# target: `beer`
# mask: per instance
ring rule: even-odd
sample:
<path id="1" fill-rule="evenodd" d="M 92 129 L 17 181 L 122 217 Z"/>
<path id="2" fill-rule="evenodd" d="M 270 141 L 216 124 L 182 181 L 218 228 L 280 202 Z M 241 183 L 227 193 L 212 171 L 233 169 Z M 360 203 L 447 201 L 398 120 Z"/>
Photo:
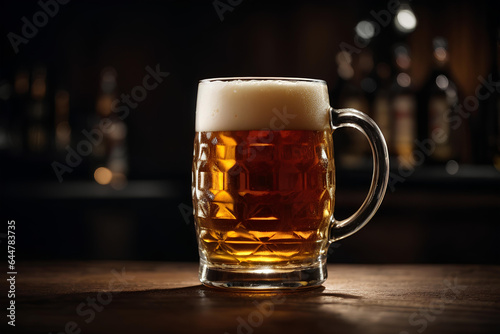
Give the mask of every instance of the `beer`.
<path id="1" fill-rule="evenodd" d="M 298 265 L 311 264 L 318 260 L 328 241 L 328 229 L 334 205 L 334 175 L 332 134 L 329 126 L 327 112 L 329 108 L 326 84 L 317 82 L 251 81 L 213 82 L 208 86 L 200 83 L 198 98 L 193 164 L 193 202 L 201 260 L 211 264 L 247 266 L 272 265 Z"/>
<path id="2" fill-rule="evenodd" d="M 282 265 L 312 263 L 318 259 L 328 239 L 328 229 L 334 205 L 334 172 L 332 148 L 332 136 L 330 131 L 290 130 L 266 131 L 231 131 L 197 132 L 194 143 L 193 180 L 194 204 L 200 247 L 200 256 L 209 262 L 227 265 L 258 265 L 273 264 Z"/>
<path id="3" fill-rule="evenodd" d="M 192 194 L 200 260 L 199 278 L 202 283 L 209 286 L 240 289 L 285 289 L 315 286 L 325 281 L 327 276 L 326 253 L 331 243 L 353 234 L 367 223 L 378 208 L 385 192 L 389 173 L 387 148 L 382 133 L 369 117 L 354 109 L 333 110 L 330 106 L 326 83 L 320 80 L 287 78 L 222 78 L 201 80 L 198 89 L 192 175 Z M 361 207 L 353 216 L 341 221 L 333 219 L 335 182 L 332 132 L 339 127 L 354 127 L 366 135 L 371 144 L 374 160 L 373 180 L 369 195 Z"/>

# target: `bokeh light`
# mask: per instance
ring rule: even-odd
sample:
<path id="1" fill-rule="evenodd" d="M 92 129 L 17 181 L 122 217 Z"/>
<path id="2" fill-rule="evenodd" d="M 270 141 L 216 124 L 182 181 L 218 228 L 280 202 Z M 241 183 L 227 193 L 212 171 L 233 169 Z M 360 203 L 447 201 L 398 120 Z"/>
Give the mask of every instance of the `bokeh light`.
<path id="1" fill-rule="evenodd" d="M 108 168 L 104 167 L 100 167 L 95 170 L 94 174 L 94 178 L 96 182 L 102 185 L 106 185 L 110 183 L 113 177 L 113 174 Z"/>
<path id="2" fill-rule="evenodd" d="M 412 32 L 416 28 L 417 24 L 417 20 L 412 10 L 408 8 L 404 9 L 400 9 L 396 15 L 395 22 L 396 28 L 400 31 L 406 33 Z"/>

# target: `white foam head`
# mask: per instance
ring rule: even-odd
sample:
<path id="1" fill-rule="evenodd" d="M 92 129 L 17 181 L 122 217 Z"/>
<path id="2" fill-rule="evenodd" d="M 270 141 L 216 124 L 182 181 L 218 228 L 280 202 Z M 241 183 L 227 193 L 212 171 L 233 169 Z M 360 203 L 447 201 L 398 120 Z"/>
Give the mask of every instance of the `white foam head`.
<path id="1" fill-rule="evenodd" d="M 199 83 L 196 112 L 196 131 L 229 131 L 270 129 L 275 130 L 322 130 L 329 129 L 329 112 L 330 107 L 326 82 L 319 80 L 284 78 L 222 78 L 216 79 L 203 80 Z"/>

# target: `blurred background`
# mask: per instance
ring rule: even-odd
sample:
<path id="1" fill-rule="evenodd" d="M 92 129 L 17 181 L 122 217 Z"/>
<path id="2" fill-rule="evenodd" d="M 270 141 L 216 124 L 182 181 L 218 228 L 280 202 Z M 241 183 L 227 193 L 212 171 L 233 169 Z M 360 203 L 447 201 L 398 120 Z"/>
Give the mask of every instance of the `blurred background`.
<path id="1" fill-rule="evenodd" d="M 382 128 L 391 152 L 391 179 L 386 197 L 374 220 L 356 235 L 339 243 L 328 261 L 352 263 L 500 263 L 500 154 L 499 1 L 253 1 L 249 0 L 167 1 L 0 1 L 0 204 L 2 220 L 16 220 L 17 257 L 22 260 L 83 259 L 119 259 L 175 261 L 198 261 L 191 205 L 191 168 L 197 83 L 202 78 L 230 76 L 286 76 L 324 79 L 329 86 L 332 107 L 356 107 L 373 117 Z M 365 138 L 355 132 L 343 129 L 335 132 L 337 176 L 336 217 L 342 220 L 354 212 L 364 200 L 371 178 L 371 159 Z"/>

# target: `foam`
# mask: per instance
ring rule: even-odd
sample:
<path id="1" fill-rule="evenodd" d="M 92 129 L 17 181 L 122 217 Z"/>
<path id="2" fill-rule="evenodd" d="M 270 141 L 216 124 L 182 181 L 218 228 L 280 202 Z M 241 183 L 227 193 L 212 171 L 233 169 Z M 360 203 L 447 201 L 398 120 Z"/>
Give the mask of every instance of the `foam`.
<path id="1" fill-rule="evenodd" d="M 274 79 L 259 80 L 251 79 L 226 81 L 222 80 L 207 80 L 199 82 L 196 112 L 196 131 L 228 131 L 269 129 L 276 130 L 322 130 L 329 129 L 329 101 L 326 83 L 319 81 L 298 81 Z"/>

